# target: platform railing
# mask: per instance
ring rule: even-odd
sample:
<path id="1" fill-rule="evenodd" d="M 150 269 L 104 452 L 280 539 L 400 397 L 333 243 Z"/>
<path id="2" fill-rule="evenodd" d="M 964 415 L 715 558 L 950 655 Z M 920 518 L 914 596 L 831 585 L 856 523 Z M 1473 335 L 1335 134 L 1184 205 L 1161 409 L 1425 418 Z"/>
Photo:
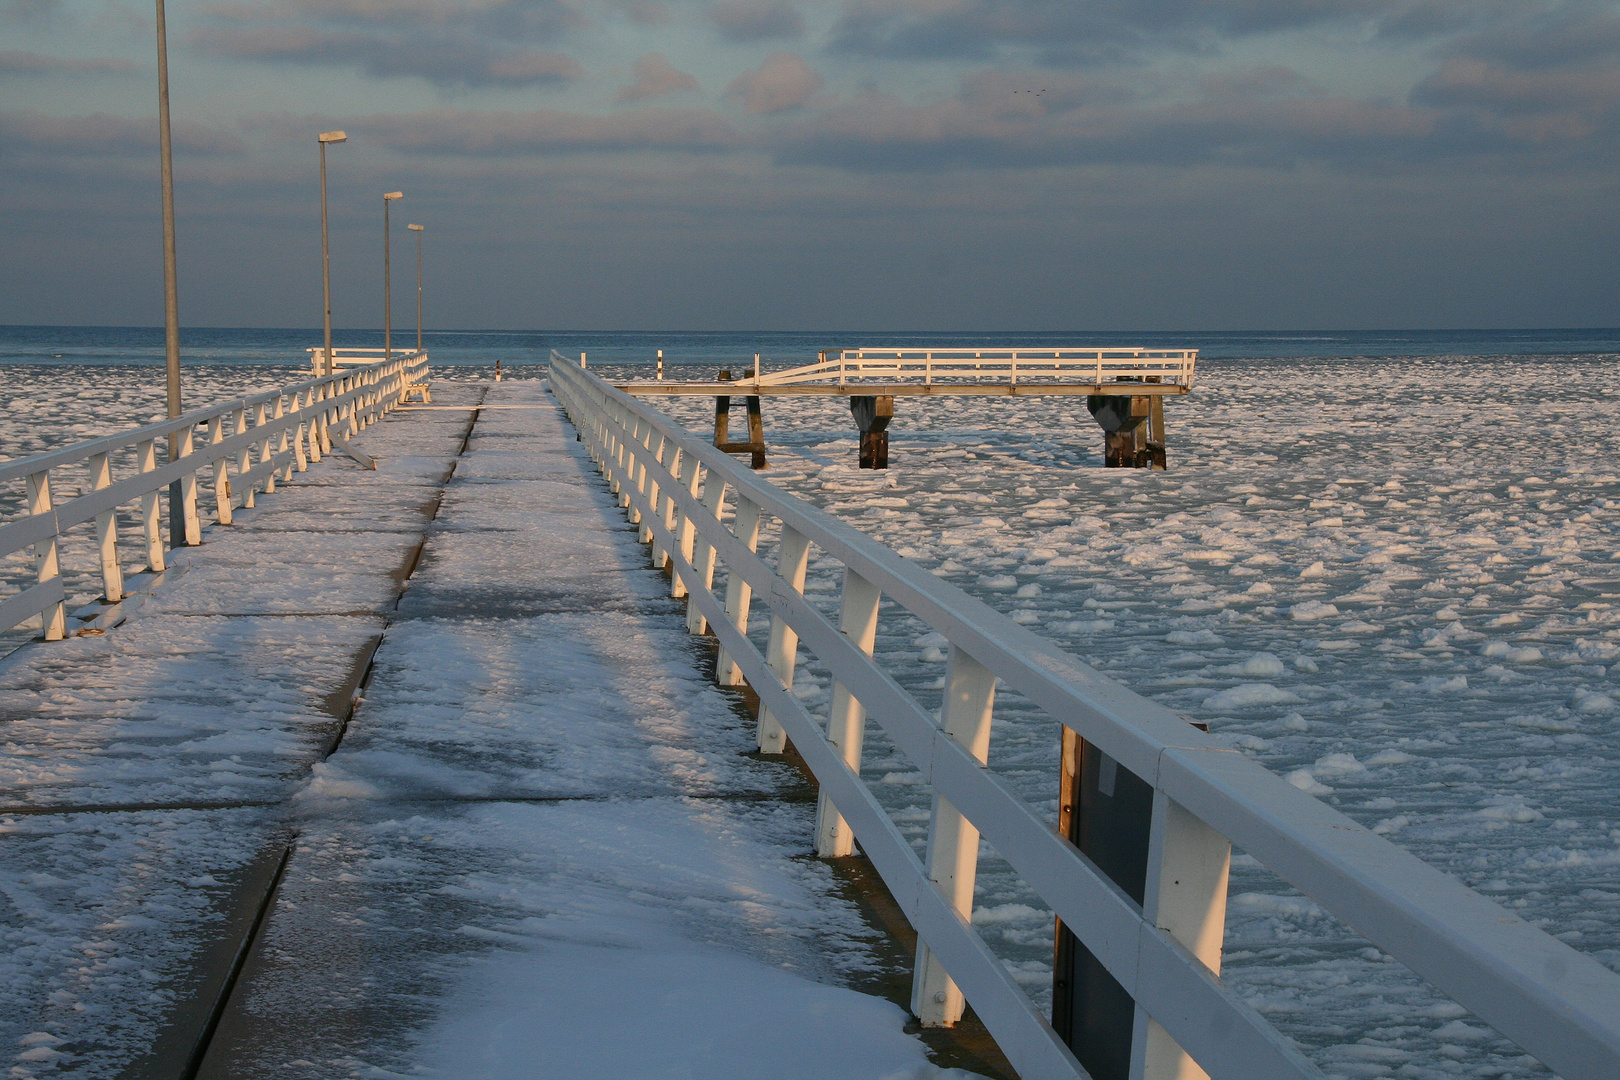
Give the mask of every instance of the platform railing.
<path id="1" fill-rule="evenodd" d="M 69 528 L 94 521 L 104 599 L 111 604 L 124 598 L 124 559 L 119 549 L 117 515 L 133 505 L 143 534 L 139 562 L 155 573 L 166 569 L 165 538 L 160 512 L 161 494 L 179 480 L 184 537 L 168 537 L 168 543 L 199 544 L 204 512 L 219 524 L 230 524 L 236 506 L 253 507 L 256 491 L 273 492 L 278 479 L 284 481 L 332 451 L 333 441 L 350 437 L 390 411 L 427 370 L 427 353 L 412 353 L 200 409 L 167 420 L 41 454 L 0 463 L 0 484 L 23 483 L 27 515 L 0 525 L 0 558 L 32 547 L 35 582 L 0 602 L 0 632 L 39 616 L 46 641 L 65 636 L 67 595 L 61 567 L 62 539 Z M 53 497 L 53 475 L 60 481 L 63 469 L 87 469 L 90 491 L 62 501 Z M 199 488 L 212 483 L 211 509 L 201 510 Z M 171 434 L 178 442 L 179 457 L 167 461 Z"/>
<path id="2" fill-rule="evenodd" d="M 1620 977 L 1190 725 L 1186 718 L 1134 693 L 845 523 L 762 480 L 661 413 L 553 352 L 549 383 L 604 476 L 688 606 L 688 629 L 718 638 L 720 683 L 751 685 L 762 703 L 757 738 L 762 751 L 780 753 L 788 737 L 820 784 L 816 850 L 823 856 L 850 854 L 857 839 L 920 937 L 912 1010 L 929 1026 L 959 1018 L 963 994 L 1024 1080 L 1084 1077 L 1078 1061 L 969 922 L 979 837 L 984 837 L 1137 1003 L 1131 1076 L 1142 1079 L 1321 1077 L 1319 1070 L 1219 977 L 1230 847 L 1236 845 L 1568 1080 L 1609 1080 L 1620 1075 Z M 1146 890 L 1139 905 L 985 765 L 998 678 L 1153 789 Z M 886 597 L 950 641 L 944 704 L 937 719 L 872 658 L 879 603 Z M 935 791 L 926 858 L 919 859 L 859 774 L 867 718 L 881 725 Z M 836 680 L 826 729 L 790 691 L 800 646 L 816 656 Z M 802 595 L 811 546 L 845 566 L 840 613 L 835 623 Z M 772 612 L 764 650 L 748 637 L 751 600 L 757 594 Z M 776 566 L 755 554 L 763 518 L 780 523 Z M 723 595 L 713 585 L 720 566 L 726 569 Z"/>
<path id="3" fill-rule="evenodd" d="M 325 366 L 324 373 L 333 373 L 345 369 L 370 365 L 382 361 L 390 350 L 383 347 L 333 347 L 329 361 Z M 326 357 L 325 347 L 318 346 L 306 348 L 311 355 L 312 368 L 317 375 L 323 374 L 323 361 Z M 410 349 L 391 349 L 392 357 L 410 356 L 415 351 Z"/>
<path id="4" fill-rule="evenodd" d="M 1191 388 L 1198 350 L 1143 349 L 1135 346 L 1087 349 L 866 348 L 822 351 L 814 364 L 766 373 L 740 380 L 765 385 L 788 385 L 834 381 L 840 386 L 859 381 L 941 383 L 975 382 L 1040 383 L 1071 383 L 1160 382 Z"/>

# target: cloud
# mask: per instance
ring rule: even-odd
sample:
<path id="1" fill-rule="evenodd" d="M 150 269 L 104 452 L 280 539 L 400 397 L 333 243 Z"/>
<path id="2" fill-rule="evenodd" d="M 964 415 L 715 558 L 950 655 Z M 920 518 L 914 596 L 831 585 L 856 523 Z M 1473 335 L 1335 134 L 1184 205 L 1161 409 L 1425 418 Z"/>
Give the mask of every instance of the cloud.
<path id="1" fill-rule="evenodd" d="M 22 112 L 0 113 L 0 156 L 39 154 L 60 157 L 120 157 L 150 155 L 156 161 L 159 146 L 157 118 L 138 120 L 101 114 L 72 117 L 54 117 Z M 174 152 L 198 156 L 235 156 L 246 152 L 245 144 L 237 136 L 193 123 L 175 122 L 171 131 Z"/>
<path id="2" fill-rule="evenodd" d="M 725 117 L 710 110 L 650 108 L 600 115 L 546 109 L 523 112 L 436 110 L 407 114 L 390 114 L 356 118 L 348 122 L 347 129 L 355 141 L 375 139 L 395 151 L 436 156 L 512 157 L 555 152 L 711 152 L 737 147 L 741 140 Z M 320 121 L 299 120 L 301 132 Z"/>
<path id="3" fill-rule="evenodd" d="M 803 59 L 791 53 L 777 52 L 766 58 L 761 67 L 738 77 L 727 88 L 726 95 L 738 101 L 747 112 L 754 114 L 778 113 L 802 105 L 823 85 L 823 78 L 811 70 Z"/>
<path id="4" fill-rule="evenodd" d="M 1449 111 L 1458 129 L 1534 144 L 1576 144 L 1604 137 L 1611 142 L 1620 131 L 1620 18 L 1584 3 L 1565 3 L 1453 39 L 1443 51 L 1444 65 L 1414 88 L 1410 100 L 1416 105 Z"/>
<path id="5" fill-rule="evenodd" d="M 1505 114 L 1552 111 L 1612 113 L 1620 110 L 1620 66 L 1613 63 L 1546 69 L 1525 70 L 1472 59 L 1453 59 L 1415 89 L 1413 99 L 1420 104 L 1478 109 Z"/>
<path id="6" fill-rule="evenodd" d="M 567 83 L 583 76 L 584 68 L 573 58 L 555 52 L 502 48 L 460 36 L 388 37 L 359 32 L 289 27 L 256 29 L 208 28 L 193 34 L 192 45 L 211 55 L 276 63 L 357 67 L 375 77 L 419 77 L 441 86 L 517 86 Z"/>
<path id="7" fill-rule="evenodd" d="M 137 65 L 128 60 L 112 58 L 64 58 L 23 51 L 0 51 L 0 74 L 69 74 L 73 75 L 122 74 L 137 71 Z"/>
<path id="8" fill-rule="evenodd" d="M 634 81 L 616 94 L 614 100 L 620 103 L 643 100 L 683 92 L 700 90 L 697 80 L 691 75 L 673 67 L 662 53 L 650 53 L 636 59 L 633 69 Z"/>
<path id="9" fill-rule="evenodd" d="M 609 5 L 623 12 L 632 22 L 643 25 L 661 25 L 670 22 L 670 16 L 667 6 L 658 0 L 609 0 Z"/>
<path id="10" fill-rule="evenodd" d="M 709 8 L 709 14 L 722 36 L 730 40 L 743 42 L 798 38 L 804 33 L 805 25 L 802 16 L 793 5 L 782 0 L 726 0 Z"/>
<path id="11" fill-rule="evenodd" d="M 1043 96 L 1025 96 L 1015 102 L 999 101 L 980 87 L 943 102 L 915 106 L 876 93 L 803 118 L 776 131 L 770 143 L 779 161 L 833 166 L 859 172 L 897 172 L 948 167 L 997 170 L 1086 164 L 1091 166 L 1149 164 L 1180 169 L 1212 163 L 1272 169 L 1295 168 L 1307 162 L 1331 162 L 1347 168 L 1451 151 L 1435 143 L 1440 118 L 1432 111 L 1341 98 L 1317 97 L 1208 100 L 1178 105 L 1147 105 L 1109 100 L 1105 86 L 1097 86 L 1089 99 L 1076 87 L 1047 105 Z"/>
<path id="12" fill-rule="evenodd" d="M 1263 34 L 1329 23 L 1369 23 L 1378 34 L 1409 36 L 1436 33 L 1476 22 L 1485 13 L 1510 0 L 1481 0 L 1465 5 L 1436 0 L 1128 0 L 872 0 L 847 0 L 831 34 L 833 49 L 870 56 L 937 58 L 989 58 L 1006 46 L 1037 47 L 1052 60 L 1085 61 L 1115 60 L 1155 49 L 1215 51 L 1223 38 Z"/>
<path id="13" fill-rule="evenodd" d="M 214 55 L 272 63 L 353 67 L 375 77 L 420 77 L 442 87 L 559 85 L 583 77 L 583 66 L 562 53 L 524 48 L 524 44 L 551 40 L 582 21 L 576 9 L 561 0 L 467 0 L 449 5 L 420 0 L 285 0 L 263 5 L 230 4 L 210 9 L 215 22 L 192 33 L 193 46 Z"/>
<path id="14" fill-rule="evenodd" d="M 0 9 L 8 17 L 24 23 L 44 23 L 53 19 L 59 12 L 62 5 L 60 0 L 6 0 Z"/>

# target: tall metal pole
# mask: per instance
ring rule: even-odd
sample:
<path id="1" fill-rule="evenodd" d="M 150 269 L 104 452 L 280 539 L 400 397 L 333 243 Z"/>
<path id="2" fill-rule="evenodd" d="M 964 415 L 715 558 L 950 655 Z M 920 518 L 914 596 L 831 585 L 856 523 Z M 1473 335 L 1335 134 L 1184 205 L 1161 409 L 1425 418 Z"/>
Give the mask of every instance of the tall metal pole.
<path id="1" fill-rule="evenodd" d="M 320 155 L 321 232 L 323 301 L 323 351 L 315 374 L 319 377 L 329 373 L 332 344 L 329 252 L 326 170 L 326 141 L 319 141 Z"/>
<path id="2" fill-rule="evenodd" d="M 391 200 L 385 194 L 384 199 L 385 220 L 384 239 L 384 290 L 385 360 L 391 359 L 391 292 L 389 262 L 389 205 Z"/>
<path id="3" fill-rule="evenodd" d="M 385 359 L 391 359 L 391 294 L 389 244 L 390 237 L 389 218 L 389 205 L 392 201 L 403 198 L 403 192 L 388 192 L 383 195 L 384 207 L 384 293 L 385 353 Z"/>
<path id="4" fill-rule="evenodd" d="M 173 192 L 169 89 L 166 42 L 166 24 L 164 0 L 156 0 L 156 38 L 158 57 L 162 221 L 163 228 L 167 395 L 167 416 L 172 419 L 181 415 L 176 249 Z M 170 544 L 173 548 L 185 542 L 184 514 L 180 479 L 171 482 L 169 496 Z M 173 461 L 180 457 L 180 440 L 178 431 L 169 434 L 169 459 Z"/>
<path id="5" fill-rule="evenodd" d="M 326 176 L 326 147 L 328 143 L 340 143 L 346 141 L 346 133 L 342 131 L 322 132 L 318 137 L 320 157 L 321 225 L 323 297 L 323 351 L 315 373 L 319 377 L 333 372 L 332 351 L 331 309 Z"/>
<path id="6" fill-rule="evenodd" d="M 422 257 L 423 227 L 418 225 L 413 227 L 417 234 L 418 240 L 417 263 L 417 292 L 416 315 L 416 350 L 419 354 L 422 350 Z"/>

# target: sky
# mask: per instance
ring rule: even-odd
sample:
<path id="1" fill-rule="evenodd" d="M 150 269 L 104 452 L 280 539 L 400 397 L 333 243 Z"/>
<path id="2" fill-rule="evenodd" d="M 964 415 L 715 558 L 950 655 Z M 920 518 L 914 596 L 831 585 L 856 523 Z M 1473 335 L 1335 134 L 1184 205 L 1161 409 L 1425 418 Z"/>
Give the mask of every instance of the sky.
<path id="1" fill-rule="evenodd" d="M 335 325 L 381 326 L 382 192 L 403 190 L 392 214 L 396 326 L 413 314 L 414 222 L 424 224 L 424 292 L 429 326 L 501 329 L 791 330 L 1340 329 L 1620 325 L 1615 263 L 1620 181 L 1620 2 L 1508 0 L 170 0 L 168 11 L 182 322 L 210 326 L 320 325 L 318 132 L 347 131 L 328 156 Z M 153 4 L 108 0 L 0 0 L 0 324 L 156 325 L 162 317 Z"/>

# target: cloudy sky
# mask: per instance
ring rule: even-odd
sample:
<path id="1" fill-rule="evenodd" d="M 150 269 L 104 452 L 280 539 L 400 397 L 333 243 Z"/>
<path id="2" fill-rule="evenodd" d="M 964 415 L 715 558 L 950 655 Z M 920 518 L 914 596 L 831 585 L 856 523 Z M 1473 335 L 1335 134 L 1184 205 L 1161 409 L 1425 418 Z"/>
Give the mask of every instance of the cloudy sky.
<path id="1" fill-rule="evenodd" d="M 395 189 L 396 284 L 410 272 L 409 221 L 425 224 L 431 324 L 469 328 L 670 329 L 1252 329 L 1620 325 L 1615 217 L 1620 205 L 1620 4 L 1538 0 L 169 0 L 183 319 L 192 325 L 319 325 L 317 132 L 343 127 L 351 141 L 329 151 L 336 322 L 380 326 L 381 192 Z M 161 323 L 152 4 L 110 0 L 0 0 L 0 323 Z"/>

